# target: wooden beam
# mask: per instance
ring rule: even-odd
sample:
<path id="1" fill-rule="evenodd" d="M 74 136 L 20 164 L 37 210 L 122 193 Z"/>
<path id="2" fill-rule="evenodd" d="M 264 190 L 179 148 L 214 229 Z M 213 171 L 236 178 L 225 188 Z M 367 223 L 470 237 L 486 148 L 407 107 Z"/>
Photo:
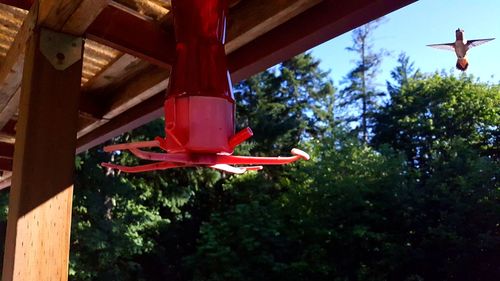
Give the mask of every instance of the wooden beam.
<path id="1" fill-rule="evenodd" d="M 118 50 L 132 55 L 162 67 L 167 67 L 173 63 L 175 51 L 175 37 L 172 26 L 161 28 L 159 24 L 137 14 L 132 13 L 120 5 L 107 5 L 101 4 L 103 9 L 98 15 L 94 13 L 90 25 L 86 31 L 86 36 L 90 39 L 99 43 L 110 46 Z M 226 52 L 230 53 L 254 39 L 297 15 L 320 2 L 322 0 L 277 0 L 273 1 L 259 0 L 244 1 L 235 6 L 230 12 L 228 22 L 228 41 L 226 45 Z M 64 10 L 72 10 L 66 6 Z M 73 0 L 77 2 L 82 0 Z M 17 5 L 21 7 L 26 5 Z M 87 0 L 90 4 L 91 0 Z"/>
<path id="2" fill-rule="evenodd" d="M 16 128 L 15 130 L 17 121 L 13 119 L 10 119 L 3 128 L 0 129 L 0 135 L 6 135 L 14 137 L 15 136 Z"/>
<path id="3" fill-rule="evenodd" d="M 104 7 L 95 3 L 93 0 L 38 0 L 39 6 L 37 25 L 45 27 L 55 31 L 59 31 L 71 34 L 82 35 L 86 28 L 92 23 L 96 16 Z M 102 0 L 102 2 L 107 2 L 106 0 Z"/>
<path id="4" fill-rule="evenodd" d="M 112 0 L 83 0 L 76 10 L 73 12 L 69 18 L 64 24 L 61 30 L 62 32 L 72 34 L 79 35 L 77 36 L 83 35 L 88 28 L 105 8 L 106 8 Z"/>
<path id="5" fill-rule="evenodd" d="M 21 9 L 28 10 L 30 9 L 32 5 L 34 0 L 1 0 L 0 3 L 3 4 L 19 8 Z"/>
<path id="6" fill-rule="evenodd" d="M 57 13 L 61 13 L 60 19 L 45 22 L 45 26 L 71 34 L 80 35 L 86 32 L 86 36 L 90 39 L 102 44 L 110 46 L 118 50 L 140 58 L 144 60 L 164 67 L 168 67 L 174 59 L 172 50 L 175 50 L 174 37 L 171 27 L 166 30 L 162 29 L 159 25 L 120 5 L 116 5 L 110 0 L 59 0 L 59 2 L 44 1 L 45 5 L 45 15 Z M 0 3 L 10 5 L 18 8 L 27 10 L 31 7 L 34 0 L 0 0 Z M 59 28 L 63 23 L 70 13 L 71 17 L 67 19 L 63 28 Z"/>
<path id="7" fill-rule="evenodd" d="M 12 159 L 4 158 L 0 158 L 0 171 L 12 171 Z"/>
<path id="8" fill-rule="evenodd" d="M 110 46 L 121 51 L 138 57 L 161 67 L 167 67 L 173 63 L 175 51 L 175 35 L 171 26 L 162 28 L 156 23 L 139 16 L 115 5 L 110 5 L 103 10 L 86 32 L 88 38 L 102 44 Z M 230 11 L 228 29 L 228 41 L 226 45 L 226 53 L 231 52 L 298 14 L 319 3 L 322 0 L 279 0 L 273 1 L 255 0 L 253 1 L 244 1 Z"/>
<path id="9" fill-rule="evenodd" d="M 230 53 L 250 42 L 259 36 L 264 34 L 275 27 L 285 22 L 322 1 L 323 0 L 276 0 L 272 1 L 266 0 L 254 0 L 252 1 L 244 1 L 231 10 L 228 16 L 228 23 L 227 42 L 225 46 L 226 53 Z"/>
<path id="10" fill-rule="evenodd" d="M 112 47 L 119 51 L 130 54 L 148 62 L 164 67 L 169 67 L 173 61 L 175 48 L 174 33 L 171 26 L 163 28 L 158 24 L 127 9 L 120 5 L 115 5 L 108 0 L 78 0 L 63 0 L 69 2 L 68 7 L 60 6 L 63 13 L 73 10 L 73 18 L 68 20 L 67 29 L 63 28 L 65 32 L 73 34 L 80 34 L 86 25 L 87 27 L 85 31 L 88 38 L 99 43 Z M 14 6 L 23 9 L 29 9 L 33 0 L 0 0 L 0 3 Z M 51 27 L 57 27 L 61 22 L 51 23 Z M 54 4 L 52 7 L 46 8 L 53 11 L 58 9 Z M 86 19 L 89 24 L 81 23 Z M 74 8 L 81 2 L 80 8 Z"/>
<path id="11" fill-rule="evenodd" d="M 4 126 L 17 111 L 19 100 L 19 87 L 20 83 L 24 48 L 29 32 L 37 21 L 33 12 L 30 12 L 14 43 L 15 48 L 11 48 L 10 53 L 16 52 L 7 56 L 6 62 L 0 70 L 0 83 L 3 79 L 8 82 L 0 89 L 0 96 L 5 98 L 4 104 L 0 99 L 0 129 Z M 80 34 L 85 31 L 98 15 L 100 11 L 108 6 L 109 0 L 78 0 L 55 4 L 49 0 L 44 9 L 46 14 L 54 13 L 54 10 L 61 9 L 61 13 L 70 18 L 63 24 L 59 21 L 52 20 L 48 24 L 54 28 L 59 28 L 65 32 L 75 34 Z M 130 35 L 124 31 L 130 32 L 130 28 L 141 28 L 135 33 L 149 32 L 153 34 L 153 38 L 159 38 L 158 34 L 166 38 L 164 31 L 151 22 L 146 21 L 110 5 L 94 26 L 99 28 L 90 29 L 98 32 L 107 31 L 102 33 L 106 36 L 108 30 L 113 34 L 113 29 L 119 30 L 117 40 L 123 37 L 127 43 Z M 122 56 L 89 83 L 90 90 L 96 90 L 114 83 L 118 84 L 116 80 L 124 80 L 147 67 L 147 64 L 141 61 L 136 57 L 127 54 Z M 95 98 L 88 95 L 82 98 L 82 113 L 87 117 L 98 118 L 107 112 L 101 105 L 102 101 L 96 102 Z M 154 40 L 148 43 L 143 41 L 135 43 L 139 48 L 151 46 L 155 44 Z M 109 20 L 110 14 L 117 14 L 117 20 L 111 24 L 102 21 Z M 118 109 L 120 104 L 113 104 L 112 110 Z M 172 53 L 162 51 L 161 54 L 173 55 Z M 168 69 L 169 64 L 161 64 Z M 21 0 L 17 6 L 22 8 Z M 3 75 L 8 77 L 2 79 Z M 70 11 L 74 13 L 69 15 Z"/>
<path id="12" fill-rule="evenodd" d="M 255 0 L 248 3 L 249 7 L 238 8 L 243 2 L 235 7 L 235 14 L 247 15 L 240 25 L 235 18 L 233 24 L 228 26 L 228 37 L 234 39 L 227 42 L 230 68 L 234 73 L 233 81 L 237 81 L 249 76 L 243 72 L 256 73 L 292 56 L 304 51 L 367 22 L 411 3 L 416 0 L 408 0 L 398 1 L 388 0 L 372 1 L 368 0 L 346 1 L 324 0 L 317 5 L 317 1 L 295 0 L 283 0 L 275 1 L 271 4 L 267 1 Z M 171 63 L 173 59 L 174 42 L 172 30 L 162 30 L 157 24 L 113 6 L 108 6 L 88 29 L 86 34 L 93 40 L 131 54 L 163 67 Z M 255 10 L 259 11 L 265 10 L 255 15 L 251 13 Z M 240 54 L 232 54 L 237 49 Z M 243 45 L 245 48 L 236 48 Z M 139 32 L 128 32 L 132 30 Z"/>
<path id="13" fill-rule="evenodd" d="M 163 108 L 157 106 L 164 103 L 164 91 L 161 92 L 146 100 L 140 104 L 134 107 L 129 109 L 125 112 L 108 121 L 104 124 L 91 132 L 78 139 L 76 153 L 80 153 L 85 151 L 123 133 L 139 127 L 158 118 L 158 116 L 162 116 Z"/>
<path id="14" fill-rule="evenodd" d="M 20 97 L 20 87 L 19 87 L 16 92 L 12 95 L 5 105 L 3 110 L 1 111 L 0 112 L 0 128 L 4 128 L 14 115 L 15 115 L 18 110 L 19 101 Z M 2 92 L 0 89 L 0 93 Z"/>
<path id="15" fill-rule="evenodd" d="M 14 144 L 15 142 L 15 136 L 5 134 L 1 132 L 0 133 L 0 142 L 10 143 Z"/>
<path id="16" fill-rule="evenodd" d="M 23 78 L 19 117 L 14 154 L 14 165 L 10 195 L 7 233 L 6 238 L 2 281 L 68 280 L 68 267 L 72 201 L 74 164 L 78 110 L 83 47 L 76 47 L 79 53 L 77 61 L 63 70 L 57 70 L 41 51 L 43 30 L 36 29 L 31 37 L 27 47 Z M 66 53 L 66 60 L 71 56 Z"/>
<path id="17" fill-rule="evenodd" d="M 12 173 L 5 170 L 0 178 L 0 190 L 4 189 L 8 187 L 10 187 L 11 183 L 11 177 Z"/>
<path id="18" fill-rule="evenodd" d="M 228 64 L 235 82 L 260 72 L 282 61 L 294 56 L 357 27 L 416 1 L 417 0 L 404 0 L 400 1 L 386 0 L 373 1 L 369 0 L 346 1 L 324 0 L 322 2 L 252 41 L 228 56 Z"/>
<path id="19" fill-rule="evenodd" d="M 146 69 L 150 64 L 142 60 L 137 57 L 127 54 L 123 54 L 118 57 L 99 73 L 88 81 L 83 87 L 84 92 L 91 92 L 100 91 L 106 89 L 114 89 L 118 85 L 122 84 Z"/>
<path id="20" fill-rule="evenodd" d="M 12 117 L 17 111 L 19 103 L 20 89 L 25 46 L 33 31 L 35 25 L 48 27 L 54 30 L 72 34 L 81 35 L 95 19 L 102 9 L 108 5 L 109 0 L 46 0 L 44 1 L 37 1 L 36 4 L 32 5 L 29 13 L 23 23 L 20 30 L 16 36 L 13 43 L 6 56 L 5 60 L 0 69 L 0 97 L 3 97 L 3 102 L 0 100 L 0 128 L 2 128 Z"/>
<path id="21" fill-rule="evenodd" d="M 156 23 L 130 13 L 116 6 L 107 6 L 95 20 L 86 32 L 87 38 L 102 44 L 107 45 L 121 51 L 132 55 L 162 67 L 168 68 L 173 63 L 175 52 L 175 36 L 172 26 L 168 29 L 163 29 Z"/>
<path id="22" fill-rule="evenodd" d="M 102 119 L 98 121 L 81 128 L 78 134 L 79 138 L 105 124 L 128 110 L 158 94 L 164 99 L 165 91 L 168 86 L 168 79 L 170 75 L 170 70 L 163 69 L 152 65 L 150 68 L 127 83 L 122 85 L 114 90 L 110 93 L 107 102 L 100 102 L 106 105 L 102 114 Z M 87 96 L 99 95 L 99 91 L 96 93 L 84 93 Z"/>
<path id="23" fill-rule="evenodd" d="M 105 123 L 110 119 L 124 111 L 147 99 L 158 92 L 167 88 L 170 69 L 165 69 L 147 64 L 143 61 L 136 61 L 135 58 L 128 55 L 124 55 L 103 72 L 96 80 L 96 82 L 102 82 L 99 80 L 109 80 L 107 81 L 102 81 L 103 84 L 107 82 L 107 87 L 92 85 L 83 93 L 80 102 L 80 113 L 82 127 L 79 132 L 78 137 L 83 135 Z M 112 81 L 118 79 L 121 76 L 123 81 Z"/>
<path id="24" fill-rule="evenodd" d="M 156 94 L 165 90 L 168 86 L 168 79 L 170 75 L 170 70 L 166 70 L 158 67 L 151 67 L 151 69 L 136 77 L 129 83 L 120 87 L 116 91 L 117 94 L 111 96 L 111 97 L 108 101 L 109 106 L 107 111 L 102 118 L 107 119 L 111 119 L 120 114 L 126 111 L 126 109 L 131 108 L 150 98 Z"/>
<path id="25" fill-rule="evenodd" d="M 133 11 L 145 17 L 153 19 L 159 19 L 163 18 L 166 14 L 170 14 L 171 6 L 171 1 L 148 1 L 126 0 L 115 0 L 115 2 L 122 6 L 124 6 Z"/>
<path id="26" fill-rule="evenodd" d="M 33 5 L 28 15 L 25 19 L 6 56 L 4 62 L 0 68 L 0 89 L 0 97 L 3 97 L 3 102 L 0 101 L 0 127 L 3 128 L 17 110 L 19 101 L 19 97 L 15 97 L 16 92 L 19 96 L 19 92 L 21 81 L 23 64 L 24 60 L 24 50 L 35 26 L 37 21 L 38 5 Z"/>
<path id="27" fill-rule="evenodd" d="M 0 142 L 0 157 L 3 158 L 13 158 L 14 152 L 14 145 L 9 143 Z"/>

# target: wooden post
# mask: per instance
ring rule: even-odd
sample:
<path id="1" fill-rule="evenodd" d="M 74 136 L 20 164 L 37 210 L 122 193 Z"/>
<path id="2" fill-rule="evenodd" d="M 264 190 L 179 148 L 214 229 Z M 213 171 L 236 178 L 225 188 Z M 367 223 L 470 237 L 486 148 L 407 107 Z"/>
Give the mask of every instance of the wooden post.
<path id="1" fill-rule="evenodd" d="M 33 33 L 27 45 L 21 90 L 20 111 L 15 144 L 13 177 L 11 186 L 2 280 L 34 281 L 55 280 L 67 280 L 72 206 L 74 162 L 76 143 L 78 105 L 82 64 L 83 43 L 81 39 L 37 28 Z"/>

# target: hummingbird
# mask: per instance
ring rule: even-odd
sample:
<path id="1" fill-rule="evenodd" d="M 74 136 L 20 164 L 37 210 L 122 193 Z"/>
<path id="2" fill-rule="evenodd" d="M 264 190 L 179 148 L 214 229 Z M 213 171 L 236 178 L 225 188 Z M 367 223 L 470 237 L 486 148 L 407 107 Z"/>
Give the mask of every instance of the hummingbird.
<path id="1" fill-rule="evenodd" d="M 466 55 L 467 51 L 471 48 L 485 43 L 495 39 L 495 38 L 482 39 L 468 40 L 468 41 L 464 39 L 464 30 L 459 28 L 455 32 L 456 36 L 456 40 L 452 43 L 434 44 L 427 45 L 427 46 L 440 49 L 453 51 L 456 53 L 457 59 L 456 68 L 464 72 L 468 67 L 469 64 L 467 60 Z"/>

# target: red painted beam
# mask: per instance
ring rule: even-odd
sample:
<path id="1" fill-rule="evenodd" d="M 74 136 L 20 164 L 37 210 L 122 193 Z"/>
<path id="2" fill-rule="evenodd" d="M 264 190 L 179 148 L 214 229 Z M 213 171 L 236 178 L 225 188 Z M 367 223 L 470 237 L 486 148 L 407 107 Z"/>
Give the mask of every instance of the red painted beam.
<path id="1" fill-rule="evenodd" d="M 0 158 L 0 170 L 3 171 L 12 171 L 12 166 L 13 162 L 12 159 L 4 158 Z"/>
<path id="2" fill-rule="evenodd" d="M 173 29 L 167 30 L 161 28 L 155 23 L 130 13 L 117 7 L 110 5 L 104 9 L 96 19 L 86 31 L 86 37 L 101 44 L 107 45 L 121 51 L 135 56 L 161 67 L 169 67 L 172 63 L 174 59 L 175 49 L 175 37 Z"/>
<path id="3" fill-rule="evenodd" d="M 0 3 L 3 4 L 16 7 L 21 9 L 28 10 L 29 10 L 34 1 L 35 0 L 1 0 Z"/>
<path id="4" fill-rule="evenodd" d="M 2 133 L 10 136 L 14 136 L 16 133 L 16 127 L 17 121 L 12 119 L 7 122 L 7 123 L 4 127 L 0 129 L 0 133 Z"/>
<path id="5" fill-rule="evenodd" d="M 3 158 L 13 158 L 14 150 L 14 144 L 0 142 L 0 157 Z"/>

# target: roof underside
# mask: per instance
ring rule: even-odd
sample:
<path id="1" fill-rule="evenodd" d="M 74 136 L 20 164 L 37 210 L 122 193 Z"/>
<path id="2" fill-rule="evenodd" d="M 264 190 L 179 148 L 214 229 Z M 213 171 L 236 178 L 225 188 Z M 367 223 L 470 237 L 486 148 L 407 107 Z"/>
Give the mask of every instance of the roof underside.
<path id="1" fill-rule="evenodd" d="M 97 12 L 95 19 L 83 32 L 86 38 L 85 45 L 83 71 L 81 80 L 82 86 L 77 152 L 81 152 L 122 133 L 144 124 L 162 115 L 163 93 L 168 86 L 169 66 L 173 59 L 174 41 L 170 0 L 110 0 Z M 226 51 L 233 82 L 241 80 L 330 39 L 415 1 L 411 0 L 395 1 L 391 0 L 230 0 Z M 34 0 L 0 0 L 0 19 L 0 81 L 0 85 L 9 85 L 0 87 L 0 188 L 8 186 L 10 173 L 11 168 L 22 73 L 23 55 L 17 54 L 12 46 L 21 39 L 23 24 L 28 17 L 28 10 Z M 72 0 L 81 3 L 80 8 L 94 9 L 96 0 Z M 13 71 L 16 62 L 22 68 Z"/>

